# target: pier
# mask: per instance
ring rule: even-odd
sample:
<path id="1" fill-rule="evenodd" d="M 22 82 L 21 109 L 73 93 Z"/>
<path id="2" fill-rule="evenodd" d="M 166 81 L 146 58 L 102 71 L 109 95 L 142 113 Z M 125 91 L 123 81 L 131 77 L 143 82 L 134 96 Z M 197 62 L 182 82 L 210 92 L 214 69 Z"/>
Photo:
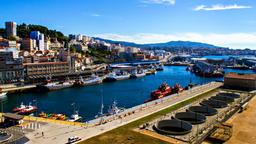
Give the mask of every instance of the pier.
<path id="1" fill-rule="evenodd" d="M 1 92 L 13 93 L 18 92 L 26 91 L 31 89 L 36 88 L 36 85 L 27 85 L 21 86 L 13 85 L 10 85 L 6 86 L 1 86 Z"/>

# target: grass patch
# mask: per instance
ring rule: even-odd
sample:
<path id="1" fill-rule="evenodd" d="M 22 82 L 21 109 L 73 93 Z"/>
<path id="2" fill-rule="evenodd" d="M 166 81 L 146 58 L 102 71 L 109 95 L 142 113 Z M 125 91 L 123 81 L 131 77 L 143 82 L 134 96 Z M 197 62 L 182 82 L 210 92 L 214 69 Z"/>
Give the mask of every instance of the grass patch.
<path id="1" fill-rule="evenodd" d="M 182 102 L 176 104 L 165 109 L 148 116 L 135 121 L 125 125 L 112 130 L 97 136 L 91 138 L 80 143 L 81 144 L 167 144 L 167 142 L 162 141 L 149 136 L 144 135 L 140 133 L 133 131 L 134 128 L 136 128 L 145 123 L 151 121 L 155 119 L 171 112 L 172 111 L 176 110 L 193 102 L 208 96 L 214 93 L 217 89 L 210 91 Z"/>

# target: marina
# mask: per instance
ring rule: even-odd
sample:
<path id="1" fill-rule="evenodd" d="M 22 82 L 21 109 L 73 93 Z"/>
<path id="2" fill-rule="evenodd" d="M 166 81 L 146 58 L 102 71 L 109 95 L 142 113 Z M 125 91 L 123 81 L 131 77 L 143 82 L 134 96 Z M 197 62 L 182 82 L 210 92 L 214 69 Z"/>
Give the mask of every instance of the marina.
<path id="1" fill-rule="evenodd" d="M 163 71 L 159 71 L 154 75 L 150 75 L 136 79 L 128 79 L 123 81 L 119 81 L 114 83 L 104 83 L 91 86 L 77 87 L 64 89 L 56 91 L 48 92 L 30 92 L 24 93 L 8 94 L 6 98 L 2 99 L 4 111 L 7 112 L 11 112 L 13 108 L 17 106 L 22 102 L 27 103 L 31 102 L 38 107 L 37 114 L 41 112 L 50 113 L 60 113 L 69 116 L 73 115 L 73 109 L 71 105 L 72 103 L 76 103 L 79 110 L 79 114 L 83 117 L 82 121 L 87 121 L 95 118 L 95 117 L 99 112 L 101 105 L 101 98 L 103 94 L 104 98 L 103 102 L 105 107 L 103 110 L 103 113 L 107 113 L 108 107 L 112 105 L 113 101 L 117 101 L 119 107 L 129 108 L 140 104 L 144 103 L 144 101 L 150 98 L 150 92 L 158 88 L 163 82 L 167 82 L 168 84 L 173 86 L 178 83 L 183 87 L 186 87 L 191 81 L 196 84 L 200 84 L 207 83 L 213 81 L 222 81 L 222 78 L 202 78 L 191 73 L 187 71 L 185 66 L 165 66 Z M 225 72 L 236 72 L 253 73 L 253 70 L 240 70 L 226 69 Z M 133 101 L 128 100 L 133 98 Z"/>

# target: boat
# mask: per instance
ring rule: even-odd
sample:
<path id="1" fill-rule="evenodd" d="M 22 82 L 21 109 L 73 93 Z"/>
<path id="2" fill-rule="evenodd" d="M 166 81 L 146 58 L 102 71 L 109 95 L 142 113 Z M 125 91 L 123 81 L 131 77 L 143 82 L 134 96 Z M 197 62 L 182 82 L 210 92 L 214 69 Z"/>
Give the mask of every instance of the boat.
<path id="1" fill-rule="evenodd" d="M 6 96 L 7 94 L 7 92 L 1 92 L 0 94 L 0 98 L 2 98 Z"/>
<path id="2" fill-rule="evenodd" d="M 164 69 L 162 65 L 158 65 L 157 67 L 156 65 L 156 71 L 163 71 Z"/>
<path id="3" fill-rule="evenodd" d="M 114 100 L 112 105 L 109 107 L 108 112 L 106 115 L 109 116 L 110 115 L 114 115 L 122 112 L 126 109 L 118 107 L 117 106 L 117 102 Z"/>
<path id="4" fill-rule="evenodd" d="M 66 121 L 75 122 L 79 121 L 83 118 L 79 115 L 78 111 L 73 111 L 75 112 L 71 115 L 70 119 L 69 119 Z"/>
<path id="5" fill-rule="evenodd" d="M 72 87 L 74 83 L 75 82 L 69 81 L 71 80 L 67 80 L 63 82 L 54 82 L 46 81 L 48 82 L 44 85 L 40 85 L 39 87 L 44 90 L 51 91 L 62 89 Z"/>
<path id="6" fill-rule="evenodd" d="M 28 115 L 36 111 L 37 109 L 37 107 L 36 106 L 32 106 L 30 102 L 29 105 L 24 105 L 22 102 L 20 106 L 13 109 L 13 112 L 21 115 Z"/>
<path id="7" fill-rule="evenodd" d="M 152 92 L 151 93 L 151 98 L 145 101 L 145 103 L 148 102 L 158 99 L 168 96 L 172 94 L 179 93 L 183 91 L 184 89 L 178 84 L 176 84 L 172 87 L 170 87 L 167 83 L 163 83 L 158 89 Z"/>
<path id="8" fill-rule="evenodd" d="M 145 101 L 146 102 L 152 101 L 157 99 L 162 98 L 171 94 L 172 92 L 172 88 L 166 83 L 162 83 L 164 84 L 161 84 L 159 88 L 156 90 L 152 92 L 151 93 L 151 97 L 150 99 Z"/>
<path id="9" fill-rule="evenodd" d="M 147 70 L 146 70 L 145 74 L 148 75 L 156 74 L 157 71 L 154 69 L 149 69 Z"/>
<path id="10" fill-rule="evenodd" d="M 126 72 L 122 72 L 116 73 L 117 72 L 113 72 L 109 74 L 108 74 L 104 80 L 106 82 L 116 81 L 121 80 L 129 79 L 130 78 L 130 74 Z"/>
<path id="11" fill-rule="evenodd" d="M 63 114 L 49 114 L 42 112 L 37 116 L 44 118 L 46 118 L 56 120 L 63 120 L 63 121 L 67 120 L 67 116 Z"/>
<path id="12" fill-rule="evenodd" d="M 75 103 L 70 104 L 72 105 L 74 110 L 73 109 L 73 114 L 71 116 L 67 121 L 74 122 L 81 121 L 82 118 L 79 114 L 78 110 L 76 110 L 76 106 Z"/>
<path id="13" fill-rule="evenodd" d="M 85 79 L 84 80 L 82 76 L 79 77 L 79 80 L 75 81 L 74 86 L 87 86 L 94 85 L 102 83 L 102 78 L 99 77 L 95 75 L 93 75 L 89 78 Z"/>
<path id="14" fill-rule="evenodd" d="M 144 71 L 145 70 L 135 70 L 135 72 L 134 70 L 130 76 L 130 78 L 135 78 L 144 77 L 146 75 Z"/>
<path id="15" fill-rule="evenodd" d="M 182 91 L 185 89 L 181 87 L 180 84 L 175 84 L 173 88 L 172 87 L 172 92 L 171 93 L 173 94 L 182 92 Z"/>

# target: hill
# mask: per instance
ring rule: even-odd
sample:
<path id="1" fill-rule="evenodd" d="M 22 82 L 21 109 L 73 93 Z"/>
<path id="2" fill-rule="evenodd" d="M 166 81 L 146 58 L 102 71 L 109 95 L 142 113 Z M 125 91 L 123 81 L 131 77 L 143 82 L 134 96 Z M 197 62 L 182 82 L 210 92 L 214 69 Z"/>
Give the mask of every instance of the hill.
<path id="1" fill-rule="evenodd" d="M 173 41 L 162 43 L 143 44 L 139 44 L 131 42 L 120 41 L 116 41 L 110 40 L 99 38 L 94 38 L 96 39 L 107 42 L 113 44 L 121 44 L 123 46 L 128 46 L 144 48 L 178 48 L 176 47 L 185 48 L 221 48 L 221 47 L 210 44 L 197 42 L 185 41 Z"/>

